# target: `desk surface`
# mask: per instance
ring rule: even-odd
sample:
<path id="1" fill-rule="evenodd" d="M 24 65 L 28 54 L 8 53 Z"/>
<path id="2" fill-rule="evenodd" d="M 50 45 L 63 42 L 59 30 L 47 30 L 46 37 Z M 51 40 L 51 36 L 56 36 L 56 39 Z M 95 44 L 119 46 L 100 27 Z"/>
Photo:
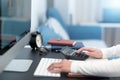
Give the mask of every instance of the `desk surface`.
<path id="1" fill-rule="evenodd" d="M 56 53 L 51 53 L 51 52 L 46 55 L 44 55 L 42 56 L 37 53 L 38 52 L 33 51 L 29 48 L 26 48 L 21 51 L 23 52 L 20 52 L 18 56 L 15 58 L 20 59 L 32 59 L 33 61 L 33 62 L 30 68 L 27 72 L 20 72 L 22 73 L 18 72 L 9 72 L 5 71 L 1 74 L 0 75 L 0 80 L 97 80 L 95 79 L 100 80 L 120 80 L 120 78 L 69 78 L 64 74 L 62 74 L 62 76 L 57 78 L 55 77 L 34 77 L 33 74 L 35 70 L 38 65 L 39 62 L 42 57 L 58 58 L 62 58 L 63 60 L 64 56 L 62 54 Z"/>

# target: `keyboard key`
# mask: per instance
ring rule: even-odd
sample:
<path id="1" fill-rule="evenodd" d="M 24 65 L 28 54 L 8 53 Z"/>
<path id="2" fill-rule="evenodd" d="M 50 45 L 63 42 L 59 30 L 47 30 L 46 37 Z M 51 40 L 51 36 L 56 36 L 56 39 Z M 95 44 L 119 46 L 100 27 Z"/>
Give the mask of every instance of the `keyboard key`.
<path id="1" fill-rule="evenodd" d="M 34 76 L 43 76 L 48 77 L 46 76 L 53 77 L 60 77 L 60 73 L 54 74 L 56 73 L 51 73 L 47 70 L 48 66 L 54 62 L 58 62 L 62 60 L 63 59 L 59 59 L 49 58 L 41 58 L 41 59 L 34 73 Z"/>

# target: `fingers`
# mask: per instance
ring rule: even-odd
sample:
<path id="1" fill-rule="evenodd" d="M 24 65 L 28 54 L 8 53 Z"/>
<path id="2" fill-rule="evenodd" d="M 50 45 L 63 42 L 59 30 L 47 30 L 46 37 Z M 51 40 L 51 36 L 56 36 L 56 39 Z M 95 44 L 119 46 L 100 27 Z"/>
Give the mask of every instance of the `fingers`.
<path id="1" fill-rule="evenodd" d="M 102 54 L 101 50 L 95 48 L 91 48 L 83 47 L 85 48 L 80 48 L 80 49 L 76 51 L 76 53 L 80 53 L 81 51 L 85 51 L 85 54 L 92 57 L 96 58 L 100 58 L 98 59 L 102 58 Z"/>
<path id="2" fill-rule="evenodd" d="M 87 51 L 92 52 L 96 50 L 94 48 L 90 48 L 84 47 L 85 48 L 81 48 L 75 52 L 80 53 L 82 51 Z"/>
<path id="3" fill-rule="evenodd" d="M 57 63 L 53 63 L 48 67 L 48 71 L 50 71 L 52 73 L 60 73 L 61 72 L 61 68 L 62 66 L 61 62 L 55 62 Z"/>
<path id="4" fill-rule="evenodd" d="M 55 68 L 50 70 L 48 69 L 49 72 L 54 73 L 61 73 L 62 71 L 62 69 L 60 68 Z"/>
<path id="5" fill-rule="evenodd" d="M 96 54 L 92 52 L 87 52 L 85 53 L 89 56 L 94 56 Z"/>
<path id="6" fill-rule="evenodd" d="M 65 72 L 69 72 L 70 70 L 71 61 L 67 60 L 63 60 L 60 62 L 53 63 L 48 67 L 48 71 L 52 73 L 56 73 Z"/>

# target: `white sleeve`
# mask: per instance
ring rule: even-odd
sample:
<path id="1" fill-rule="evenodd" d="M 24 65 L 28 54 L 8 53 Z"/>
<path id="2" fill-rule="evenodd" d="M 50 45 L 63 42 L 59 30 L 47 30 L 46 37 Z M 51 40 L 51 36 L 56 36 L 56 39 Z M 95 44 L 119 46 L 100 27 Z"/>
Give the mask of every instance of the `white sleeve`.
<path id="1" fill-rule="evenodd" d="M 109 48 L 101 49 L 101 50 L 103 54 L 103 58 L 107 58 L 113 56 L 120 56 L 120 45 L 117 45 Z"/>
<path id="2" fill-rule="evenodd" d="M 100 60 L 88 61 L 73 61 L 71 65 L 71 72 L 75 73 L 79 74 L 78 73 L 86 75 L 98 76 L 109 77 L 120 77 L 120 67 L 119 69 L 120 65 L 120 59 L 109 60 L 105 59 L 98 59 Z"/>

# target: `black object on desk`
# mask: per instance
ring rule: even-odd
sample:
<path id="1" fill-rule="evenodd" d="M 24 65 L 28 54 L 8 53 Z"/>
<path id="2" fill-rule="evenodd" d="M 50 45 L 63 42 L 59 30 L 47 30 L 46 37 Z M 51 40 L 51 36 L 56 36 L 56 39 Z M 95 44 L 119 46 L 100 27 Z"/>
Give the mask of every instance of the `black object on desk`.
<path id="1" fill-rule="evenodd" d="M 60 51 L 64 56 L 65 54 L 66 59 L 80 60 L 86 60 L 89 56 L 85 54 L 85 52 L 76 53 L 76 50 L 71 48 L 67 46 L 65 47 L 63 47 Z"/>
<path id="2" fill-rule="evenodd" d="M 35 51 L 34 51 L 30 48 L 26 48 L 20 51 L 22 52 L 19 52 L 19 55 L 15 58 L 20 59 L 32 59 L 33 61 L 32 65 L 31 66 L 27 72 L 22 72 L 24 73 L 20 72 L 22 73 L 18 72 L 6 72 L 6 71 L 0 74 L 0 80 L 94 80 L 92 79 L 97 80 L 120 80 L 120 78 L 93 78 L 95 77 L 91 78 L 68 78 L 66 75 L 66 73 L 62 73 L 61 77 L 34 77 L 33 74 L 38 65 L 38 63 L 39 63 L 41 58 L 43 57 L 50 58 L 57 58 L 64 59 L 64 56 L 61 54 L 52 52 L 48 52 L 48 54 L 46 55 L 40 55 Z"/>

